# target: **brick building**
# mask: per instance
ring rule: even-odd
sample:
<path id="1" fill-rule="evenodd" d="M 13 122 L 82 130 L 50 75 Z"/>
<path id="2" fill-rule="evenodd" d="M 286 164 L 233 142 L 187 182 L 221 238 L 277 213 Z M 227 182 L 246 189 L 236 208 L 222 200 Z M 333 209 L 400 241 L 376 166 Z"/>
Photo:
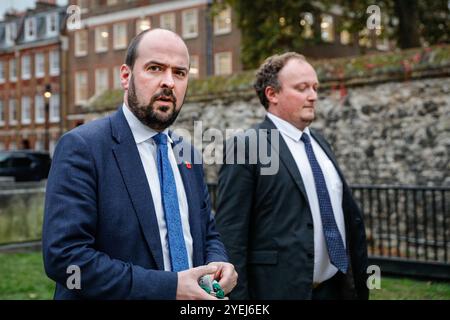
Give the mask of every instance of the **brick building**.
<path id="1" fill-rule="evenodd" d="M 78 1 L 78 5 L 81 9 L 81 19 L 80 24 L 73 27 L 68 25 L 69 52 L 68 57 L 68 67 L 71 72 L 71 76 L 68 80 L 68 107 L 69 111 L 67 127 L 71 128 L 86 121 L 86 113 L 83 108 L 88 102 L 106 90 L 120 88 L 119 69 L 124 62 L 127 46 L 131 39 L 140 32 L 148 28 L 163 28 L 173 30 L 183 38 L 187 45 L 191 56 L 191 78 L 228 74 L 242 70 L 239 54 L 240 32 L 233 23 L 233 13 L 231 9 L 226 9 L 213 19 L 210 15 L 211 1 L 206 0 L 164 1 L 154 1 L 132 0 L 126 1 L 110 0 Z"/>
<path id="2" fill-rule="evenodd" d="M 22 13 L 7 14 L 0 24 L 0 149 L 20 149 L 53 150 L 57 140 L 63 131 L 62 124 L 63 114 L 61 108 L 63 97 L 62 73 L 61 48 L 62 43 L 60 37 L 65 22 L 65 8 L 58 6 L 49 2 L 37 2 L 35 8 Z M 47 91 L 51 92 L 51 97 L 47 98 L 43 95 Z"/>

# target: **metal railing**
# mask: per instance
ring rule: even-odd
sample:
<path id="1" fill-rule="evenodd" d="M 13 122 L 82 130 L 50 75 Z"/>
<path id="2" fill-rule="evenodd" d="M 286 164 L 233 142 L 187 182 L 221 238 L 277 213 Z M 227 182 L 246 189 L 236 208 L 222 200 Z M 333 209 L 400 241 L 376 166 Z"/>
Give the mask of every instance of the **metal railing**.
<path id="1" fill-rule="evenodd" d="M 392 261 L 414 263 L 413 267 L 408 263 L 408 270 L 403 270 L 406 265 L 398 264 L 391 269 L 397 273 L 408 272 L 416 272 L 412 269 L 423 269 L 413 274 L 423 275 L 429 272 L 443 274 L 446 279 L 450 278 L 450 191 L 450 187 L 391 186 L 365 185 L 351 185 L 353 196 L 363 212 L 367 238 L 369 257 L 378 262 Z M 209 187 L 213 208 L 216 208 L 216 185 L 211 183 Z M 438 266 L 438 271 L 423 267 L 424 266 Z"/>

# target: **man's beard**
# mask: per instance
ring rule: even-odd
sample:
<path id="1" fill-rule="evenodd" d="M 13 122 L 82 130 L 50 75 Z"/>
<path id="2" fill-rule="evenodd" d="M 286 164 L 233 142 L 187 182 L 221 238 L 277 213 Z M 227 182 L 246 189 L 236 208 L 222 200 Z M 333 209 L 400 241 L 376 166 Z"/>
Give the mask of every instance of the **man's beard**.
<path id="1" fill-rule="evenodd" d="M 181 108 L 176 111 L 176 102 L 177 100 L 170 88 L 164 88 L 152 96 L 149 104 L 144 106 L 139 104 L 135 90 L 134 78 L 131 75 L 127 98 L 128 106 L 135 116 L 145 125 L 157 131 L 162 131 L 173 124 L 179 113 Z M 162 97 L 170 98 L 174 109 L 170 112 L 168 106 L 161 106 L 160 110 L 167 112 L 167 117 L 163 118 L 157 114 L 154 103 Z"/>

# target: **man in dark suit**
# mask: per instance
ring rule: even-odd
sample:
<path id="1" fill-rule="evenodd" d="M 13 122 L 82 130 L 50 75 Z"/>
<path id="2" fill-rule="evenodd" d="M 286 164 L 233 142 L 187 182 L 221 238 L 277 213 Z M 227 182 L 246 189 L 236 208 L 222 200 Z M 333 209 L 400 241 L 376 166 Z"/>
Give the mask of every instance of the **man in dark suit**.
<path id="1" fill-rule="evenodd" d="M 125 64 L 121 66 L 121 83 L 124 90 L 124 102 L 118 111 L 107 117 L 76 128 L 63 136 L 57 145 L 47 185 L 43 234 L 43 248 L 45 269 L 49 277 L 57 283 L 55 295 L 56 299 L 215 299 L 199 286 L 198 281 L 202 275 L 213 274 L 228 294 L 238 279 L 233 266 L 227 262 L 226 252 L 217 232 L 210 210 L 210 201 L 204 180 L 202 164 L 195 162 L 194 149 L 168 130 L 182 107 L 187 87 L 189 67 L 189 54 L 186 46 L 179 36 L 168 30 L 154 29 L 141 32 L 129 45 Z M 80 282 L 78 286 L 68 286 L 68 278 L 74 276 L 77 269 Z"/>
<path id="2" fill-rule="evenodd" d="M 218 230 L 228 251 L 230 262 L 234 264 L 239 275 L 238 284 L 231 295 L 231 299 L 368 299 L 368 290 L 366 284 L 367 253 L 364 227 L 361 213 L 352 197 L 351 192 L 338 166 L 330 146 L 317 132 L 309 127 L 315 116 L 318 82 L 314 68 L 300 55 L 292 52 L 269 57 L 260 68 L 256 76 L 255 88 L 261 102 L 267 111 L 265 120 L 246 132 L 227 141 L 224 163 L 220 170 L 219 175 L 216 222 Z M 262 155 L 268 155 L 269 162 L 262 159 Z"/>

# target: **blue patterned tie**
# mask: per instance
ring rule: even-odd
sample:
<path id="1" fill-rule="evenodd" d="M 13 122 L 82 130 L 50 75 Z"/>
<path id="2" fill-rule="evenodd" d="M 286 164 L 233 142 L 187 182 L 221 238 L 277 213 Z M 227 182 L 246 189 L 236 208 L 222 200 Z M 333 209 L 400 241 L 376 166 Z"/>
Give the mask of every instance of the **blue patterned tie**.
<path id="1" fill-rule="evenodd" d="M 167 135 L 159 133 L 153 137 L 153 139 L 157 145 L 157 166 L 160 184 L 161 195 L 165 216 L 168 233 L 170 258 L 171 260 L 172 271 L 178 272 L 189 268 L 186 246 L 184 239 L 180 214 L 178 203 L 177 191 L 173 172 L 168 157 Z"/>
<path id="2" fill-rule="evenodd" d="M 324 233 L 331 263 L 337 267 L 341 272 L 346 273 L 348 268 L 348 259 L 342 238 L 337 226 L 334 216 L 334 214 L 324 176 L 319 164 L 316 158 L 312 147 L 310 138 L 308 134 L 304 132 L 301 137 L 301 139 L 304 143 L 307 156 L 313 173 L 319 205 Z"/>

